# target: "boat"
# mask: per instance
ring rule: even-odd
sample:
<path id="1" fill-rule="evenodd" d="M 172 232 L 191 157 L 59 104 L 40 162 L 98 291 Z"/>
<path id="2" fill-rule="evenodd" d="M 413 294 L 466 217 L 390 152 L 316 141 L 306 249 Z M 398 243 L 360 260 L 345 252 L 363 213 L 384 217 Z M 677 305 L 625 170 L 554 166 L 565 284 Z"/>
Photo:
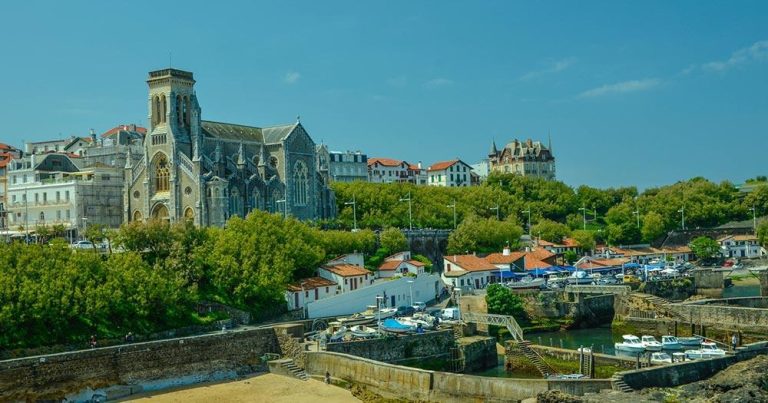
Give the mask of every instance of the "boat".
<path id="1" fill-rule="evenodd" d="M 588 285 L 592 284 L 594 280 L 593 276 L 589 274 L 586 271 L 578 270 L 572 273 L 570 277 L 567 278 L 567 283 L 573 285 Z"/>
<path id="2" fill-rule="evenodd" d="M 667 336 L 662 336 L 662 349 L 667 350 L 678 350 L 682 348 L 682 346 L 677 337 L 669 335 L 665 335 Z"/>
<path id="3" fill-rule="evenodd" d="M 656 340 L 654 336 L 647 335 L 643 335 L 641 339 L 641 342 L 645 348 L 646 351 L 661 351 L 662 347 L 662 343 Z"/>
<path id="4" fill-rule="evenodd" d="M 645 351 L 645 347 L 639 338 L 633 335 L 622 335 L 623 341 L 615 343 L 614 347 L 618 351 L 633 353 L 641 353 Z"/>
<path id="5" fill-rule="evenodd" d="M 673 363 L 672 358 L 669 354 L 661 352 L 655 352 L 651 354 L 650 362 L 653 364 L 662 364 Z"/>
<path id="6" fill-rule="evenodd" d="M 374 337 L 378 334 L 377 329 L 362 325 L 351 326 L 350 331 L 353 336 L 361 338 L 369 338 Z"/>
<path id="7" fill-rule="evenodd" d="M 379 310 L 378 314 L 374 314 L 374 319 L 379 320 L 383 320 L 395 316 L 396 312 L 397 312 L 397 308 L 383 308 Z"/>
<path id="8" fill-rule="evenodd" d="M 701 349 L 691 350 L 686 350 L 685 353 L 686 357 L 690 359 L 700 359 L 720 357 L 725 356 L 726 352 L 722 349 L 718 348 L 716 344 L 712 342 L 701 342 Z"/>
<path id="9" fill-rule="evenodd" d="M 507 283 L 506 286 L 511 289 L 540 289 L 545 283 L 545 278 L 535 278 L 527 276 L 518 281 Z"/>
<path id="10" fill-rule="evenodd" d="M 376 306 L 368 306 L 366 310 L 362 312 L 351 315 L 347 317 L 336 318 L 340 323 L 346 326 L 351 326 L 371 323 L 377 318 L 375 317 L 376 311 Z"/>
<path id="11" fill-rule="evenodd" d="M 399 334 L 412 332 L 416 330 L 416 325 L 411 323 L 406 323 L 403 321 L 392 318 L 388 318 L 380 324 L 380 330 L 392 333 L 399 333 Z"/>
<path id="12" fill-rule="evenodd" d="M 339 322 L 336 321 L 329 323 L 329 327 L 325 331 L 328 337 L 330 342 L 341 342 L 348 331 L 348 328 L 344 325 Z"/>
<path id="13" fill-rule="evenodd" d="M 696 347 L 700 346 L 703 340 L 703 338 L 699 336 L 693 336 L 691 337 L 677 337 L 678 341 L 681 346 L 681 348 L 690 347 Z"/>

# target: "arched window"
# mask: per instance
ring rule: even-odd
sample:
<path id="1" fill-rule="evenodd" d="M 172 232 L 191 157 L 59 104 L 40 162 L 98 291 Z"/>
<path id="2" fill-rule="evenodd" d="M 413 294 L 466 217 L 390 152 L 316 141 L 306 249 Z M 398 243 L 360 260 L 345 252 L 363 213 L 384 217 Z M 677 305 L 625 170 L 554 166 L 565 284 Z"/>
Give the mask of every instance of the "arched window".
<path id="1" fill-rule="evenodd" d="M 188 99 L 186 96 L 182 98 L 182 124 L 184 127 L 188 127 L 188 121 L 189 123 L 188 116 Z"/>
<path id="2" fill-rule="evenodd" d="M 282 197 L 282 194 L 278 189 L 273 190 L 269 199 L 268 206 L 268 210 L 273 213 L 279 212 L 282 213 L 285 206 L 281 204 L 285 202 Z"/>
<path id="3" fill-rule="evenodd" d="M 135 210 L 133 216 L 133 221 L 142 221 L 143 217 L 142 213 L 138 210 Z"/>
<path id="4" fill-rule="evenodd" d="M 154 96 L 152 102 L 152 122 L 153 126 L 157 125 L 158 124 L 160 120 L 159 115 L 160 117 L 160 100 L 158 96 Z"/>
<path id="5" fill-rule="evenodd" d="M 254 189 L 252 193 L 251 192 L 250 207 L 252 209 L 261 209 L 261 197 L 260 193 L 258 189 Z"/>
<path id="6" fill-rule="evenodd" d="M 160 121 L 161 123 L 165 123 L 166 122 L 167 108 L 167 103 L 166 96 L 163 94 L 161 97 Z"/>
<path id="7" fill-rule="evenodd" d="M 192 208 L 191 207 L 187 207 L 184 212 L 184 219 L 187 221 L 193 221 L 194 219 L 194 212 Z"/>
<path id="8" fill-rule="evenodd" d="M 185 96 L 184 99 L 184 106 L 183 104 L 184 112 L 184 123 L 187 128 L 188 128 L 192 125 L 190 125 L 191 118 L 190 101 L 189 97 Z"/>
<path id="9" fill-rule="evenodd" d="M 177 95 L 176 100 L 176 109 L 177 123 L 180 127 L 182 125 L 182 121 L 183 113 L 181 105 L 182 103 L 182 99 L 180 95 Z"/>
<path id="10" fill-rule="evenodd" d="M 45 220 L 45 216 L 44 212 L 40 212 L 39 216 L 39 220 L 42 222 L 46 221 Z"/>
<path id="11" fill-rule="evenodd" d="M 308 170 L 306 165 L 301 161 L 297 161 L 294 166 L 293 182 L 294 200 L 294 205 L 302 206 L 307 204 L 308 178 Z"/>
<path id="12" fill-rule="evenodd" d="M 242 205 L 241 200 L 238 189 L 236 188 L 230 192 L 230 216 L 242 216 Z"/>
<path id="13" fill-rule="evenodd" d="M 169 183 L 170 173 L 170 169 L 168 161 L 166 156 L 161 154 L 156 160 L 155 165 L 154 185 L 156 192 L 168 192 L 170 189 Z"/>

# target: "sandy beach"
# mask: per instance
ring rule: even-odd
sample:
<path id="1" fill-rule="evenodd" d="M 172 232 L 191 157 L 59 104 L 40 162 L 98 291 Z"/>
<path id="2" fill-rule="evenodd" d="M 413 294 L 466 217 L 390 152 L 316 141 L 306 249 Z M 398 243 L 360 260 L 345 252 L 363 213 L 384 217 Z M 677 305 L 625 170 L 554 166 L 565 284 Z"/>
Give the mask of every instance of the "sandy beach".
<path id="1" fill-rule="evenodd" d="M 350 391 L 312 379 L 305 381 L 273 374 L 265 374 L 241 380 L 229 382 L 202 385 L 150 394 L 142 394 L 122 401 L 153 403 L 189 402 L 256 402 L 287 403 L 337 402 L 341 403 L 361 401 L 352 395 Z"/>

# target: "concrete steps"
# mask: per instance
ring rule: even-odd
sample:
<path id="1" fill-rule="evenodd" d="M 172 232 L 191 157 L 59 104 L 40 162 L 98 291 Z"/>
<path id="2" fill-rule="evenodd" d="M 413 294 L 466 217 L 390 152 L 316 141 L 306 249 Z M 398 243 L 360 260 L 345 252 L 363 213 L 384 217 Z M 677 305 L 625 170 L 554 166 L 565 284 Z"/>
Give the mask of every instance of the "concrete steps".
<path id="1" fill-rule="evenodd" d="M 611 379 L 612 390 L 617 391 L 624 393 L 634 392 L 634 389 L 632 388 L 623 381 L 623 376 L 618 374 L 614 374 Z"/>
<path id="2" fill-rule="evenodd" d="M 530 347 L 530 341 L 524 340 L 517 343 L 518 347 L 523 354 L 536 368 L 540 372 L 544 378 L 557 374 L 557 373 L 552 367 L 548 365 L 538 353 Z"/>
<path id="3" fill-rule="evenodd" d="M 309 380 L 309 375 L 302 369 L 297 366 L 293 360 L 287 360 L 279 364 L 283 368 L 294 377 L 298 379 L 306 381 Z"/>

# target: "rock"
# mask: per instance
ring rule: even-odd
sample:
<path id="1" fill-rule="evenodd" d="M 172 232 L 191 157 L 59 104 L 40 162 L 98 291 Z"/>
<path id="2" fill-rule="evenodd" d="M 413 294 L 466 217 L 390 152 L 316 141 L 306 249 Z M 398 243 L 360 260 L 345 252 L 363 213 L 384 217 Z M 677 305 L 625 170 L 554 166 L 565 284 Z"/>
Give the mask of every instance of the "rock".
<path id="1" fill-rule="evenodd" d="M 576 396 L 571 395 L 561 391 L 553 390 L 548 391 L 537 394 L 536 399 L 537 403 L 581 403 L 584 401 L 582 399 Z"/>

